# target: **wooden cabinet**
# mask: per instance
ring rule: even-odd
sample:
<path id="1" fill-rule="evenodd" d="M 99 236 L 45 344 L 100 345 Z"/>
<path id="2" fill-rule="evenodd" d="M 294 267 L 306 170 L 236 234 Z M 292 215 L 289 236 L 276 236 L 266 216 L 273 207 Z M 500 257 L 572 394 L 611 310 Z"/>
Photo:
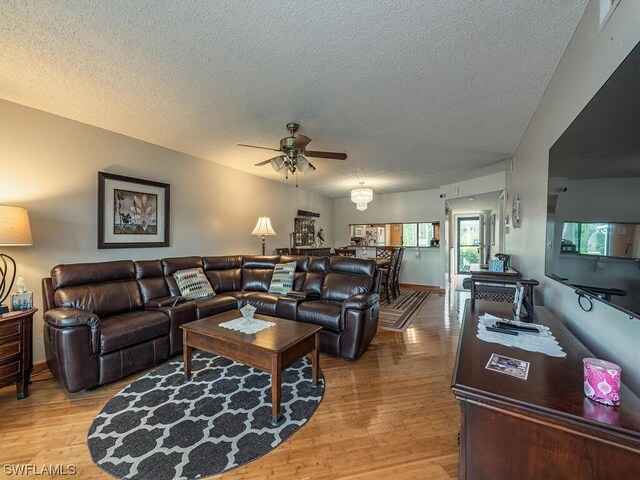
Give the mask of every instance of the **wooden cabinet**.
<path id="1" fill-rule="evenodd" d="M 330 256 L 331 247 L 291 247 L 291 255 L 296 255 L 317 256 Z"/>
<path id="2" fill-rule="evenodd" d="M 29 396 L 30 375 L 33 368 L 32 355 L 32 329 L 33 315 L 38 309 L 32 309 L 24 312 L 11 313 L 6 316 L 0 317 L 0 388 L 15 383 L 17 388 L 17 399 L 23 399 Z"/>
<path id="3" fill-rule="evenodd" d="M 461 406 L 459 478 L 464 479 L 512 480 L 517 479 L 610 479 L 637 478 L 640 471 L 640 399 L 623 385 L 620 406 L 615 408 L 601 405 L 586 398 L 583 392 L 583 358 L 594 356 L 546 309 L 537 305 L 535 323 L 547 324 L 567 355 L 564 359 L 478 340 L 476 335 L 479 316 L 488 313 L 506 318 L 512 318 L 511 304 L 477 300 L 467 301 L 452 382 L 452 389 Z M 530 362 L 529 377 L 525 381 L 485 369 L 492 352 Z"/>

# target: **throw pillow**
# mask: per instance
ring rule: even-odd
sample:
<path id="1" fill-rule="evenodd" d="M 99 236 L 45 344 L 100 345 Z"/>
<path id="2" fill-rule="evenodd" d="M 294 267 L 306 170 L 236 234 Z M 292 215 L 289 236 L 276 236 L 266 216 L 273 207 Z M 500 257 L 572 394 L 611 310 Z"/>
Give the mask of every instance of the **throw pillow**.
<path id="1" fill-rule="evenodd" d="M 268 293 L 279 295 L 285 295 L 293 289 L 293 285 L 296 267 L 296 262 L 289 262 L 291 263 L 277 264 L 275 265 Z"/>
<path id="2" fill-rule="evenodd" d="M 193 269 L 188 269 L 176 271 L 173 275 L 181 295 L 187 299 L 191 300 L 200 298 L 211 297 L 215 295 L 212 287 L 201 268 L 191 268 Z"/>

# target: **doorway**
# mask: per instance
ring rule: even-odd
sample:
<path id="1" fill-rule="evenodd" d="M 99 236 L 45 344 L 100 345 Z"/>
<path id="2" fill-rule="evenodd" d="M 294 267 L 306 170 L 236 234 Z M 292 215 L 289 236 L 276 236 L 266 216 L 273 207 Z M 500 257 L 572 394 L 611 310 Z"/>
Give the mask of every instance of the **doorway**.
<path id="1" fill-rule="evenodd" d="M 457 273 L 462 274 L 470 272 L 470 265 L 482 263 L 480 260 L 481 236 L 481 223 L 479 214 L 474 216 L 467 216 L 457 217 L 457 233 L 456 237 L 457 251 Z"/>

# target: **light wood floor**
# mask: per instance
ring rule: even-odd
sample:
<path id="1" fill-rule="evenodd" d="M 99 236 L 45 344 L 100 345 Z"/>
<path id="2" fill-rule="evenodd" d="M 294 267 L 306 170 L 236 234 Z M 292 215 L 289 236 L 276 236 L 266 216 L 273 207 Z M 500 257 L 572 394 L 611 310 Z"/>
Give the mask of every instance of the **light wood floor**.
<path id="1" fill-rule="evenodd" d="M 464 302 L 465 294 L 456 291 L 440 296 L 434 293 L 425 304 L 410 328 L 402 334 L 380 330 L 365 355 L 355 363 L 321 355 L 321 366 L 326 382 L 325 397 L 308 424 L 272 452 L 246 466 L 216 477 L 222 479 L 450 479 L 457 478 L 457 453 L 458 411 L 455 399 L 449 388 L 460 323 L 459 304 Z M 0 477 L 4 478 L 4 464 L 74 464 L 78 472 L 75 479 L 112 478 L 92 463 L 86 445 L 87 432 L 94 417 L 111 397 L 140 374 L 89 392 L 67 394 L 52 378 L 35 379 L 29 399 L 16 401 L 15 388 L 0 388 Z"/>

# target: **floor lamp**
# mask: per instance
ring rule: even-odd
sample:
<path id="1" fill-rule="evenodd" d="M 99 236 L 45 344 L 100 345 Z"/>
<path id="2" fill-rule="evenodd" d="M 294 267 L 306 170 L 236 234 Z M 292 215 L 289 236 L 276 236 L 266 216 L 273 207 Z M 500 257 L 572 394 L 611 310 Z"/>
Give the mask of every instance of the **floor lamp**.
<path id="1" fill-rule="evenodd" d="M 271 225 L 270 218 L 265 215 L 259 218 L 255 227 L 252 232 L 252 235 L 261 236 L 262 240 L 262 255 L 265 255 L 265 236 L 270 236 L 277 235 Z"/>
<path id="2" fill-rule="evenodd" d="M 33 244 L 28 212 L 25 208 L 20 207 L 0 205 L 0 246 L 28 246 Z M 0 314 L 6 313 L 10 310 L 2 304 L 10 294 L 16 275 L 16 265 L 14 260 L 10 256 L 0 253 Z"/>

